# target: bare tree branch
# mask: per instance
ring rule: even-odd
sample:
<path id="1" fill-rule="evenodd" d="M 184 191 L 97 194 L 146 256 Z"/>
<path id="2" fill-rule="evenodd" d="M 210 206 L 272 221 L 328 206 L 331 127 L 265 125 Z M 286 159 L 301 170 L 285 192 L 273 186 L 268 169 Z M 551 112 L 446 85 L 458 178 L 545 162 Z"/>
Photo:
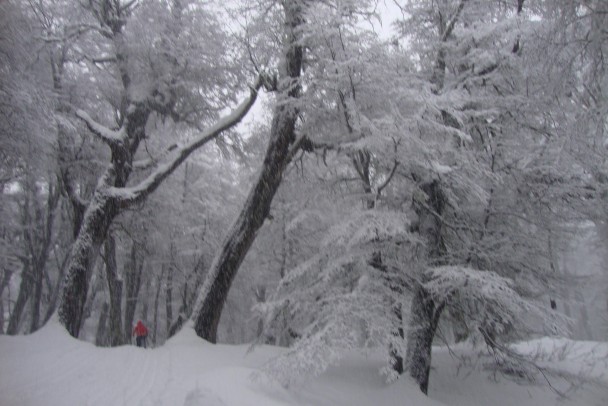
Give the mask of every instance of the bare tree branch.
<path id="1" fill-rule="evenodd" d="M 380 195 L 383 189 L 389 184 L 393 177 L 396 171 L 398 165 L 398 161 L 396 160 L 395 159 L 393 167 L 389 175 L 385 181 L 377 188 L 377 194 Z"/>

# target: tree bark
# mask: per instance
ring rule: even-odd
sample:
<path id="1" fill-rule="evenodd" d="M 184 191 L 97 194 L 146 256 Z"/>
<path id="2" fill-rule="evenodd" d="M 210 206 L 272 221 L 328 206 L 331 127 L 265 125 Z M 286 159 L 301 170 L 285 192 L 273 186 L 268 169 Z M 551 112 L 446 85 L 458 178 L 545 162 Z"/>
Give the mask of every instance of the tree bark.
<path id="1" fill-rule="evenodd" d="M 142 319 L 147 326 L 147 324 L 149 317 L 149 300 L 151 293 L 151 279 L 148 275 L 145 280 L 145 286 L 144 297 L 142 301 L 141 311 L 140 315 L 141 321 Z"/>
<path id="2" fill-rule="evenodd" d="M 33 265 L 32 269 L 33 273 L 33 292 L 31 314 L 30 332 L 36 331 L 40 326 L 40 312 L 43 286 L 43 282 L 46 270 L 46 265 L 49 257 L 56 211 L 60 196 L 58 186 L 54 186 L 52 182 L 49 182 L 49 189 L 46 203 L 46 207 L 44 211 L 36 204 L 36 220 L 35 222 L 40 229 L 33 231 L 40 233 L 40 235 L 30 236 L 31 241 L 30 248 Z"/>
<path id="3" fill-rule="evenodd" d="M 99 319 L 95 341 L 95 346 L 107 346 L 109 343 L 111 346 L 111 339 L 112 338 L 108 339 L 107 324 L 108 315 L 110 307 L 107 302 L 103 304 Z"/>
<path id="4" fill-rule="evenodd" d="M 167 277 L 165 294 L 166 314 L 166 331 L 168 336 L 171 329 L 171 325 L 173 321 L 172 295 L 173 283 L 173 277 L 174 267 L 172 262 L 167 269 Z"/>
<path id="5" fill-rule="evenodd" d="M 124 326 L 125 342 L 129 342 L 131 335 L 131 331 L 133 327 L 135 313 L 138 302 L 139 293 L 141 285 L 141 277 L 144 263 L 141 243 L 133 241 L 130 254 L 130 258 L 125 267 L 126 296 L 124 320 Z"/>
<path id="6" fill-rule="evenodd" d="M 93 197 L 93 201 L 86 210 L 85 216 L 77 238 L 72 248 L 71 256 L 66 275 L 59 308 L 59 319 L 73 337 L 78 337 L 84 314 L 84 307 L 88 292 L 92 273 L 101 245 L 105 239 L 110 225 L 118 213 L 116 202 L 99 189 Z"/>
<path id="7" fill-rule="evenodd" d="M 164 273 L 164 268 L 163 266 L 161 273 L 156 280 L 156 290 L 154 304 L 153 322 L 152 329 L 152 342 L 155 346 L 157 343 L 158 319 L 158 314 L 160 299 L 160 295 Z"/>
<path id="8" fill-rule="evenodd" d="M 424 394 L 428 394 L 428 388 L 431 362 L 432 344 L 434 338 L 441 313 L 443 309 L 443 305 L 436 306 L 434 302 L 426 290 L 420 285 L 416 290 L 411 304 L 410 319 L 408 334 L 406 357 L 406 365 L 410 375 L 419 385 L 420 389 Z"/>
<path id="9" fill-rule="evenodd" d="M 121 325 L 122 317 L 122 294 L 123 282 L 119 279 L 116 258 L 116 243 L 113 235 L 109 232 L 104 244 L 104 253 L 106 276 L 110 298 L 109 309 L 109 342 L 110 346 L 119 346 L 126 342 L 124 338 Z M 129 328 L 127 333 L 131 333 Z"/>
<path id="10" fill-rule="evenodd" d="M 23 311 L 32 291 L 33 283 L 33 279 L 31 274 L 29 261 L 25 261 L 21 275 L 21 281 L 18 295 L 9 318 L 9 323 L 5 334 L 12 335 L 18 334 Z"/>
<path id="11" fill-rule="evenodd" d="M 299 79 L 302 66 L 303 49 L 299 42 L 298 27 L 303 23 L 303 11 L 300 1 L 288 0 L 283 3 L 285 20 L 284 25 L 286 39 L 285 52 L 278 92 L 279 101 L 274 110 L 269 143 L 261 170 L 256 183 L 252 189 L 239 216 L 231 229 L 213 263 L 205 281 L 194 316 L 195 330 L 198 336 L 211 342 L 216 342 L 218 326 L 224 305 L 233 280 L 259 229 L 268 216 L 272 200 L 280 184 L 283 173 L 290 160 L 290 149 L 296 141 L 295 128 L 298 110 L 290 101 L 299 97 L 300 91 Z"/>
<path id="12" fill-rule="evenodd" d="M 427 395 L 431 361 L 432 344 L 439 320 L 445 303 L 437 304 L 423 286 L 425 279 L 423 275 L 415 290 L 411 305 L 406 355 L 406 368 L 411 376 L 419 385 L 422 392 Z M 442 236 L 442 224 L 438 216 L 443 216 L 446 200 L 439 181 L 434 180 L 423 184 L 419 187 L 424 193 L 424 201 L 414 202 L 414 209 L 418 215 L 419 233 L 426 242 L 427 249 L 426 255 L 433 265 L 439 265 L 445 252 L 445 248 Z"/>

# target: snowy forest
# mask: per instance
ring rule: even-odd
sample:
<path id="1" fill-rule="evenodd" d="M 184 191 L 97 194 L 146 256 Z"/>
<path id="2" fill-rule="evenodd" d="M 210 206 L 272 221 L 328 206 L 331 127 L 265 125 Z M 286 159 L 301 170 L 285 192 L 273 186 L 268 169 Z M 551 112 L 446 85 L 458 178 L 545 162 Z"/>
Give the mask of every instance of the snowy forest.
<path id="1" fill-rule="evenodd" d="M 280 405 L 427 404 L 608 405 L 608 0 L 0 0 L 0 404 Z M 133 328 L 139 320 L 147 327 L 147 351 L 136 348 Z M 121 381 L 118 376 L 123 360 L 144 365 Z M 87 361 L 95 380 L 73 373 Z M 128 389 L 146 385 L 146 394 L 131 398 Z M 31 386 L 32 373 L 47 385 Z M 451 395 L 466 384 L 462 398 Z"/>

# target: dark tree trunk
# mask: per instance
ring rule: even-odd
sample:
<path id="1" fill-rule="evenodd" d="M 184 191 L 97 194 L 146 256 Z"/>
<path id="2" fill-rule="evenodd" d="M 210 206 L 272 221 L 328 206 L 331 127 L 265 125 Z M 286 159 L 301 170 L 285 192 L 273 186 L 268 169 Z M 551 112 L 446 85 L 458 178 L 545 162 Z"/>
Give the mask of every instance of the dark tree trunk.
<path id="1" fill-rule="evenodd" d="M 126 296 L 125 306 L 124 325 L 125 342 L 130 341 L 132 327 L 134 324 L 134 318 L 138 301 L 139 293 L 141 285 L 141 277 L 144 265 L 143 248 L 140 242 L 133 241 L 130 254 L 130 258 L 125 268 Z"/>
<path id="2" fill-rule="evenodd" d="M 105 239 L 110 225 L 118 213 L 118 209 L 114 201 L 102 192 L 98 190 L 86 211 L 84 219 L 77 238 L 72 248 L 71 257 L 64 283 L 61 302 L 59 308 L 59 319 L 73 337 L 78 337 L 84 314 L 84 307 L 89 289 L 89 284 L 97 257 L 101 246 Z"/>
<path id="3" fill-rule="evenodd" d="M 44 319 L 44 323 L 48 322 L 54 313 L 56 309 L 62 282 L 67 266 L 67 261 L 69 257 L 66 257 L 60 266 L 59 273 L 56 280 L 52 291 L 50 295 L 50 300 L 46 312 Z"/>
<path id="4" fill-rule="evenodd" d="M 160 294 L 162 286 L 162 282 L 164 275 L 164 267 L 156 280 L 156 290 L 154 302 L 153 324 L 152 327 L 152 341 L 155 346 L 157 343 L 158 319 L 158 313 L 160 301 Z"/>
<path id="5" fill-rule="evenodd" d="M 391 333 L 393 340 L 389 341 L 389 348 L 390 366 L 397 374 L 401 375 L 405 370 L 403 355 L 399 350 L 400 345 L 394 345 L 393 341 L 402 342 L 405 338 L 405 332 L 403 326 L 403 318 L 401 304 L 394 301 L 391 305 L 391 311 L 393 316 L 394 324 L 392 328 Z M 391 291 L 398 296 L 403 294 L 404 292 L 403 286 L 399 286 L 398 282 L 389 276 L 386 267 L 382 262 L 382 256 L 380 251 L 373 253 L 371 261 L 369 263 L 373 268 L 379 271 L 383 279 Z"/>
<path id="6" fill-rule="evenodd" d="M 144 297 L 141 301 L 142 304 L 141 309 L 140 317 L 144 322 L 147 326 L 149 319 L 149 307 L 151 291 L 151 279 L 149 276 L 145 278 L 145 282 Z"/>
<path id="7" fill-rule="evenodd" d="M 420 389 L 424 394 L 428 394 L 428 389 L 431 361 L 432 344 L 443 307 L 443 305 L 436 306 L 433 300 L 423 287 L 419 286 L 416 290 L 412 300 L 408 333 L 406 357 L 407 362 L 406 365 L 410 375 L 419 385 Z"/>
<path id="8" fill-rule="evenodd" d="M 443 303 L 437 304 L 423 286 L 425 279 L 424 274 L 415 290 L 411 305 L 405 365 L 410 375 L 419 385 L 422 392 L 427 395 L 431 362 L 432 343 L 440 317 L 444 307 Z M 422 183 L 420 188 L 425 194 L 424 201 L 414 201 L 414 208 L 418 216 L 418 232 L 425 241 L 427 249 L 426 255 L 432 266 L 440 265 L 444 261 L 445 247 L 442 236 L 442 223 L 439 217 L 443 215 L 446 203 L 446 199 L 439 180 Z"/>
<path id="9" fill-rule="evenodd" d="M 122 330 L 122 292 L 123 284 L 118 275 L 116 259 L 116 244 L 113 234 L 109 233 L 104 243 L 104 253 L 106 276 L 110 299 L 109 310 L 109 342 L 110 346 L 119 346 L 126 342 Z M 130 333 L 130 328 L 126 333 Z"/>
<path id="10" fill-rule="evenodd" d="M 167 268 L 167 276 L 165 296 L 166 306 L 166 330 L 167 334 L 169 334 L 173 320 L 172 296 L 173 280 L 173 275 L 174 267 L 172 262 Z"/>
<path id="11" fill-rule="evenodd" d="M 269 143 L 259 177 L 251 191 L 239 216 L 232 227 L 211 267 L 202 290 L 201 302 L 194 316 L 196 334 L 212 343 L 216 342 L 217 330 L 224 305 L 233 280 L 259 229 L 268 216 L 272 200 L 280 184 L 283 173 L 290 160 L 290 149 L 295 141 L 295 126 L 298 114 L 296 108 L 289 101 L 298 97 L 300 92 L 299 78 L 302 65 L 303 50 L 299 42 L 298 26 L 303 23 L 303 11 L 300 1 L 291 0 L 284 3 L 286 43 L 285 45 L 286 53 L 279 83 L 279 102 L 274 110 Z"/>
<path id="12" fill-rule="evenodd" d="M 43 279 L 43 274 L 44 270 L 37 265 L 34 267 L 33 284 L 33 293 L 30 304 L 31 304 L 31 314 L 29 332 L 35 332 L 39 328 L 40 320 L 40 310 L 42 297 Z"/>
<path id="13" fill-rule="evenodd" d="M 33 238 L 39 243 L 32 246 L 33 250 L 32 254 L 33 262 L 33 276 L 34 280 L 32 304 L 32 311 L 30 328 L 30 332 L 36 331 L 40 326 L 40 313 L 43 285 L 46 270 L 45 270 L 49 255 L 52 239 L 52 231 L 54 226 L 56 210 L 59 200 L 59 188 L 50 182 L 45 214 L 40 208 L 36 210 L 36 222 L 41 228 L 41 234 L 39 238 Z"/>

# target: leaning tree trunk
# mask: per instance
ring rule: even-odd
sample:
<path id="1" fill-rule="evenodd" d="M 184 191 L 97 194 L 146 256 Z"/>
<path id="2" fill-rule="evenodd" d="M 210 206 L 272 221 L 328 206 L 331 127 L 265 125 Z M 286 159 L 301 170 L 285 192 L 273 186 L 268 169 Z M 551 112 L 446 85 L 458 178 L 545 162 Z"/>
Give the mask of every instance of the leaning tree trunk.
<path id="1" fill-rule="evenodd" d="M 87 210 L 77 238 L 73 246 L 66 276 L 60 304 L 58 312 L 60 320 L 72 336 L 77 337 L 83 321 L 84 307 L 86 301 L 93 269 L 101 246 L 105 239 L 110 225 L 119 212 L 114 200 L 98 190 Z"/>
<path id="2" fill-rule="evenodd" d="M 194 316 L 196 334 L 212 343 L 216 342 L 217 331 L 224 304 L 233 280 L 259 229 L 268 215 L 272 200 L 281 182 L 283 173 L 290 160 L 290 148 L 295 147 L 295 127 L 298 109 L 289 101 L 298 97 L 300 92 L 299 80 L 302 64 L 303 50 L 299 42 L 298 28 L 303 22 L 303 13 L 299 0 L 284 1 L 286 44 L 286 53 L 284 57 L 283 70 L 279 83 L 278 103 L 274 110 L 269 143 L 259 177 L 251 191 L 239 216 L 227 236 L 208 273 Z"/>

